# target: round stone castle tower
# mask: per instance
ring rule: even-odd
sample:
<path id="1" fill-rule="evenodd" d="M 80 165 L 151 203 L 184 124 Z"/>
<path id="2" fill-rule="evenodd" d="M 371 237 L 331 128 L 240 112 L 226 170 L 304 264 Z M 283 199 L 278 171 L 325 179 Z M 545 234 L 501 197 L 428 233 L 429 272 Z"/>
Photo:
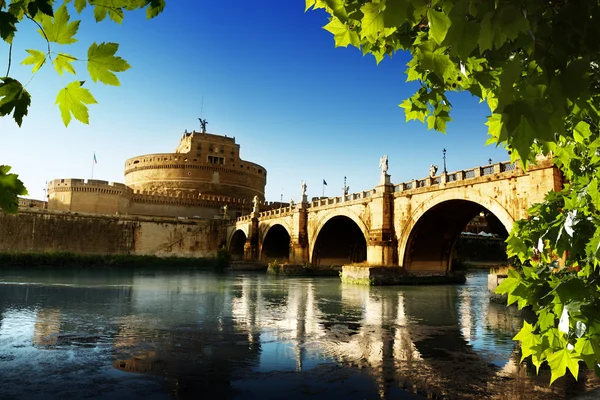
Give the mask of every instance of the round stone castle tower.
<path id="1" fill-rule="evenodd" d="M 211 134 L 204 132 L 190 132 L 186 131 L 174 153 L 150 154 L 127 159 L 125 163 L 125 185 L 131 188 L 134 192 L 169 196 L 202 195 L 225 196 L 252 201 L 255 195 L 263 202 L 266 182 L 266 170 L 260 165 L 243 160 L 239 156 L 239 145 L 235 143 L 235 138 Z"/>

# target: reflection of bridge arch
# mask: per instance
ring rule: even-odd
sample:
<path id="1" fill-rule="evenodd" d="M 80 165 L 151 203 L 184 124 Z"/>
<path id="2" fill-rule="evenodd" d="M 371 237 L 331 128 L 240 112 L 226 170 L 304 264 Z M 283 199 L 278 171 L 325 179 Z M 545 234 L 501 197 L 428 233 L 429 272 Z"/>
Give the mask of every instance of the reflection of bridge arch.
<path id="1" fill-rule="evenodd" d="M 269 262 L 275 260 L 281 262 L 289 261 L 289 254 L 291 237 L 289 229 L 283 225 L 279 224 L 274 224 L 264 227 L 264 234 L 261 235 L 260 258 L 261 261 Z"/>
<path id="2" fill-rule="evenodd" d="M 498 219 L 499 234 L 506 236 L 513 226 L 514 219 L 498 201 L 477 191 L 462 189 L 460 193 L 449 190 L 426 200 L 417 207 L 406 224 L 402 228 L 398 243 L 398 253 L 403 267 L 412 270 L 426 270 L 447 271 L 451 269 L 452 256 L 456 242 L 461 232 L 469 221 L 480 212 L 489 212 Z"/>
<path id="3" fill-rule="evenodd" d="M 239 229 L 234 232 L 229 241 L 229 251 L 233 260 L 242 260 L 244 253 L 244 247 L 247 239 L 247 235 L 245 233 L 242 229 Z"/>
<path id="4" fill-rule="evenodd" d="M 367 252 L 366 237 L 367 228 L 360 218 L 351 213 L 345 213 L 343 214 L 334 214 L 322 219 L 317 227 L 309 248 L 311 259 L 311 263 L 315 265 L 340 265 L 348 263 L 361 262 L 366 261 Z"/>

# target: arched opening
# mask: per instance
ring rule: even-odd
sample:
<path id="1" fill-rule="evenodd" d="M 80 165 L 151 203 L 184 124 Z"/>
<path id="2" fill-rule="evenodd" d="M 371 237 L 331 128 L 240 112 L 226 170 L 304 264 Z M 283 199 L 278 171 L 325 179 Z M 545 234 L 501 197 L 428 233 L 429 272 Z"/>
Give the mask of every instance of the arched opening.
<path id="1" fill-rule="evenodd" d="M 232 236 L 229 248 L 232 260 L 236 260 L 238 261 L 243 259 L 244 253 L 244 246 L 247 239 L 246 234 L 241 230 L 237 230 Z"/>
<path id="2" fill-rule="evenodd" d="M 264 262 L 273 262 L 271 261 L 285 262 L 289 260 L 290 235 L 282 225 L 277 224 L 270 227 L 263 241 L 261 255 L 260 259 Z"/>
<path id="3" fill-rule="evenodd" d="M 312 264 L 317 265 L 328 265 L 339 266 L 351 263 L 358 263 L 366 261 L 367 248 L 365 236 L 357 224 L 349 218 L 345 216 L 336 216 L 327 221 L 321 230 L 318 234 L 313 251 Z"/>
<path id="4" fill-rule="evenodd" d="M 462 263 L 459 256 L 463 256 L 468 252 L 475 252 L 489 258 L 480 261 L 487 263 L 495 261 L 499 263 L 505 261 L 501 259 L 492 260 L 489 255 L 499 258 L 505 257 L 504 246 L 504 241 L 508 236 L 507 230 L 497 217 L 484 207 L 477 203 L 465 200 L 449 200 L 436 205 L 423 214 L 414 226 L 409 237 L 404 255 L 403 266 L 406 270 L 421 271 L 449 271 L 458 268 Z M 472 233 L 473 229 L 479 230 L 477 234 Z M 465 245 L 465 241 L 471 241 Z"/>

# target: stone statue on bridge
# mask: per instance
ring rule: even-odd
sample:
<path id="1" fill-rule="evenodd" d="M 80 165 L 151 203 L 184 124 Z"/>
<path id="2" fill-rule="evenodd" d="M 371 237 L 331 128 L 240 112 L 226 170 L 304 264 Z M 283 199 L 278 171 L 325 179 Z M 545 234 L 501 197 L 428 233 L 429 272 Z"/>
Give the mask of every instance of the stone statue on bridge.
<path id="1" fill-rule="evenodd" d="M 301 182 L 302 196 L 305 196 L 306 195 L 306 191 L 307 187 L 306 183 L 303 179 Z"/>
<path id="2" fill-rule="evenodd" d="M 257 213 L 259 208 L 259 199 L 257 195 L 255 195 L 253 199 L 253 208 L 252 212 L 255 213 Z"/>
<path id="3" fill-rule="evenodd" d="M 382 175 L 386 175 L 388 170 L 388 157 L 389 156 L 385 155 L 380 158 L 379 169 L 380 167 L 382 171 Z"/>
<path id="4" fill-rule="evenodd" d="M 438 169 L 438 166 L 436 165 L 431 165 L 429 171 L 429 175 L 432 179 L 436 174 Z"/>

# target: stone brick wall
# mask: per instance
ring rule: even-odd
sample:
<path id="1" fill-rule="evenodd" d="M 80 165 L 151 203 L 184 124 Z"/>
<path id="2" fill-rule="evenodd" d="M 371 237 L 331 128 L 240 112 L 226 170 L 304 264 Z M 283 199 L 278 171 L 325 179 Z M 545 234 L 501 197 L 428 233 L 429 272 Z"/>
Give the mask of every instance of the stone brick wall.
<path id="1" fill-rule="evenodd" d="M 20 210 L 19 215 L 0 214 L 0 252 L 49 252 L 66 251 L 83 254 L 125 254 L 187 257 L 213 257 L 224 239 L 223 220 L 194 220 L 167 218 L 112 216 L 106 216 L 46 211 Z"/>

